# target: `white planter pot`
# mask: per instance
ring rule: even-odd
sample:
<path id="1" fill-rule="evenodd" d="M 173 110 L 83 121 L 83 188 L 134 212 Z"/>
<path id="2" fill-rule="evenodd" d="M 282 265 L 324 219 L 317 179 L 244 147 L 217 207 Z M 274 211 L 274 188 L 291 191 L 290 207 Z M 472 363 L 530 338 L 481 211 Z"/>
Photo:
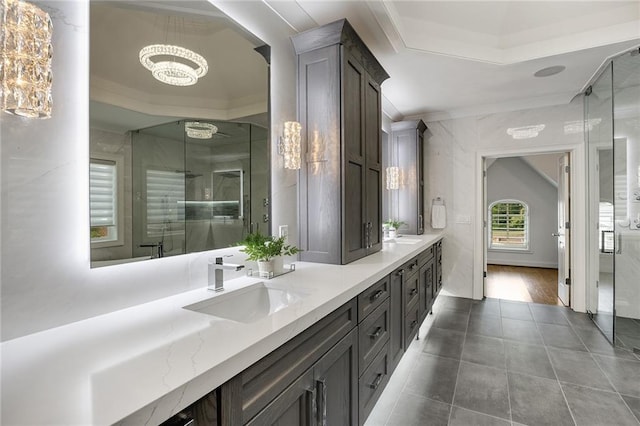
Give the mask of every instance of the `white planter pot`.
<path id="1" fill-rule="evenodd" d="M 397 230 L 392 228 L 390 228 L 389 231 L 389 238 L 392 239 L 396 238 L 397 236 Z"/>
<path id="2" fill-rule="evenodd" d="M 285 272 L 284 269 L 284 260 L 283 256 L 277 256 L 272 259 L 273 263 L 273 270 L 274 274 L 281 274 Z"/>
<path id="3" fill-rule="evenodd" d="M 268 260 L 270 261 L 258 261 L 257 263 L 260 276 L 262 276 L 269 277 L 273 275 L 274 271 L 274 264 L 273 260 Z"/>

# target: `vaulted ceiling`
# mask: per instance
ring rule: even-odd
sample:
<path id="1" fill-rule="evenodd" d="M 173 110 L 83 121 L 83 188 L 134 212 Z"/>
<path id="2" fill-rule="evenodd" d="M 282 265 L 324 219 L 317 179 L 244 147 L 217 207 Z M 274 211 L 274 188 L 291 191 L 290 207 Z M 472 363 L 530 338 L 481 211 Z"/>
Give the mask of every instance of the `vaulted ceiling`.
<path id="1" fill-rule="evenodd" d="M 293 29 L 302 31 L 346 17 L 392 77 L 383 84 L 385 112 L 395 118 L 422 116 L 433 119 L 567 103 L 581 90 L 607 58 L 640 44 L 640 1 L 404 1 L 382 0 L 348 1 L 265 0 Z M 536 71 L 556 65 L 567 67 L 562 73 L 544 78 L 533 76 Z"/>

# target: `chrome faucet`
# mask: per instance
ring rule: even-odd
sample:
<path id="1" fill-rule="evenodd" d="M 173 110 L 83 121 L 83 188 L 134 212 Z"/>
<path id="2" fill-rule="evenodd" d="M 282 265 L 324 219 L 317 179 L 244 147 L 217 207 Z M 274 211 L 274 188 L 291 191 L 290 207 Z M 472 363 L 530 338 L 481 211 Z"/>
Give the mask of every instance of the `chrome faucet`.
<path id="1" fill-rule="evenodd" d="M 215 257 L 215 259 L 210 259 L 208 265 L 208 289 L 218 292 L 223 291 L 224 277 L 223 272 L 226 268 L 226 270 L 230 270 L 239 271 L 244 268 L 244 265 L 237 264 L 223 263 L 223 257 Z M 224 257 L 230 257 L 229 255 Z"/>

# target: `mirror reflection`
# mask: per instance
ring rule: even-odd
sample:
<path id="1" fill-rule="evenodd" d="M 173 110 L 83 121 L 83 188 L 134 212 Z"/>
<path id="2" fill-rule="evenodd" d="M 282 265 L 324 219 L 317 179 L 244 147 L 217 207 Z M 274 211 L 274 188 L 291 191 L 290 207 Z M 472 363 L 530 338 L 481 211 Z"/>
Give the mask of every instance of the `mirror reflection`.
<path id="1" fill-rule="evenodd" d="M 92 267 L 182 254 L 231 246 L 253 231 L 269 232 L 268 62 L 268 46 L 240 27 L 206 1 L 149 3 L 105 2 L 91 1 L 90 90 L 90 192 Z"/>

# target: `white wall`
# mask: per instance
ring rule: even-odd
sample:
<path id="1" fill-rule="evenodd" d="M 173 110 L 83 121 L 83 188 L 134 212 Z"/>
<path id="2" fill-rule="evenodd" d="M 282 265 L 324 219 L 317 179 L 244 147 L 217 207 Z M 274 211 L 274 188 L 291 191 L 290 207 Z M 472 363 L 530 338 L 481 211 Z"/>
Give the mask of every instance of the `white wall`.
<path id="1" fill-rule="evenodd" d="M 572 161 L 571 183 L 574 232 L 572 236 L 574 250 L 572 270 L 575 280 L 572 302 L 574 309 L 584 311 L 585 301 L 584 290 L 586 249 L 585 234 L 586 189 L 585 184 L 585 158 L 582 133 L 565 133 L 565 124 L 583 119 L 582 99 L 578 99 L 567 105 L 485 115 L 427 123 L 425 162 L 427 166 L 426 193 L 427 211 L 430 211 L 431 200 L 439 195 L 444 199 L 447 210 L 447 225 L 443 247 L 444 292 L 451 295 L 479 298 L 483 297 L 482 282 L 482 227 L 480 215 L 483 209 L 481 172 L 482 157 L 524 155 L 545 152 L 571 151 Z M 505 132 L 508 128 L 533 125 L 545 124 L 545 128 L 536 138 L 515 140 Z"/>
<path id="2" fill-rule="evenodd" d="M 0 268 L 2 340 L 6 340 L 206 285 L 206 262 L 212 252 L 194 254 L 94 269 L 90 269 L 88 194 L 89 123 L 88 112 L 88 2 L 34 1 L 49 12 L 54 26 L 53 89 L 53 117 L 48 120 L 29 120 L 2 113 L 0 120 L 1 151 L 0 244 Z M 271 86 L 272 142 L 282 133 L 281 124 L 296 117 L 296 60 L 289 36 L 294 32 L 262 2 L 216 2 L 214 4 L 271 46 Z M 296 241 L 296 172 L 285 172 L 272 144 L 272 225 L 290 224 L 290 237 Z M 236 255 L 230 262 L 242 262 L 245 256 L 230 249 Z"/>
<path id="3" fill-rule="evenodd" d="M 525 251 L 509 251 L 492 249 L 488 250 L 487 262 L 491 264 L 553 268 L 557 268 L 557 239 L 551 235 L 557 231 L 557 188 L 535 170 L 521 157 L 498 158 L 487 170 L 487 206 L 491 205 L 495 201 L 507 199 L 516 199 L 522 201 L 529 207 L 529 249 Z"/>

